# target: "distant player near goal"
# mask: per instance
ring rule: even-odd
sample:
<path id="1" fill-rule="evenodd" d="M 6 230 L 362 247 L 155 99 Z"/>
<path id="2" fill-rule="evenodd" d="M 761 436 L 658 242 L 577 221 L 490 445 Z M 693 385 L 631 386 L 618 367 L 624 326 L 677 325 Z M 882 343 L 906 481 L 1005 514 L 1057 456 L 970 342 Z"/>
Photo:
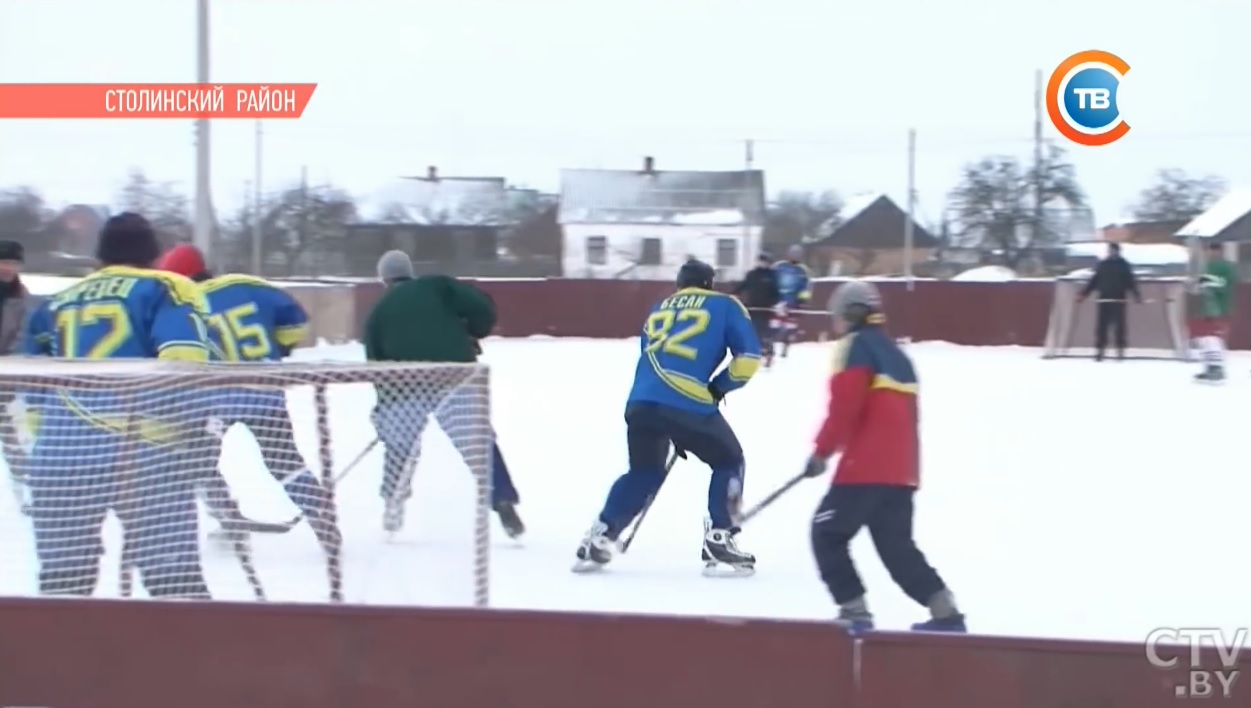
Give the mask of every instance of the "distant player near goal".
<path id="1" fill-rule="evenodd" d="M 797 244 L 788 248 L 786 260 L 774 264 L 774 269 L 777 273 L 781 299 L 777 309 L 778 337 L 782 344 L 780 356 L 785 358 L 798 332 L 798 325 L 794 311 L 808 306 L 811 296 L 811 272 L 803 262 L 804 248 Z"/>
<path id="2" fill-rule="evenodd" d="M 497 320 L 493 301 L 482 291 L 445 274 L 415 277 L 410 257 L 398 250 L 385 253 L 378 262 L 378 276 L 388 288 L 368 315 L 364 335 L 366 359 L 372 361 L 475 363 L 480 349 L 477 341 L 489 335 Z M 421 441 L 429 416 L 433 416 L 468 465 L 471 457 L 470 438 L 466 427 L 473 418 L 471 392 L 437 386 L 433 391 L 416 390 L 411 386 L 377 383 L 378 402 L 372 417 L 380 440 L 385 444 L 384 471 L 380 492 L 384 501 L 383 528 L 390 534 L 403 528 L 405 506 L 412 493 L 412 476 L 421 454 Z M 518 539 L 526 530 L 517 510 L 520 498 L 497 442 L 491 441 L 491 504 L 508 536 Z"/>
<path id="3" fill-rule="evenodd" d="M 29 484 L 41 594 L 90 596 L 98 582 L 101 526 L 110 509 L 122 521 L 126 547 L 151 597 L 209 599 L 199 555 L 195 479 L 184 471 L 180 451 L 195 420 L 194 391 L 156 387 L 145 390 L 68 389 L 30 391 L 29 399 L 39 410 L 39 426 L 32 454 Z M 97 257 L 103 267 L 46 301 L 29 319 L 23 349 L 28 354 L 73 359 L 147 358 L 188 362 L 207 362 L 210 353 L 203 319 L 208 308 L 197 286 L 182 276 L 150 270 L 161 252 L 151 223 L 136 213 L 122 213 L 108 220 L 99 238 Z"/>
<path id="4" fill-rule="evenodd" d="M 1209 243 L 1208 248 L 1208 259 L 1204 273 L 1199 276 L 1199 315 L 1189 321 L 1190 336 L 1197 341 L 1201 349 L 1205 368 L 1195 376 L 1196 381 L 1216 383 L 1225 379 L 1224 359 L 1237 277 L 1236 266 L 1224 258 L 1221 243 Z"/>
<path id="5" fill-rule="evenodd" d="M 256 440 L 266 467 L 310 524 L 318 540 L 330 558 L 336 557 L 343 541 L 334 517 L 330 493 L 310 470 L 295 443 L 294 430 L 286 404 L 286 394 L 282 388 L 231 388 L 214 393 L 205 430 L 207 443 L 202 480 L 207 508 L 222 527 L 212 535 L 221 540 L 239 540 L 247 534 L 241 528 L 245 520 L 218 468 L 222 439 L 230 426 L 238 422 L 246 426 Z M 181 244 L 163 255 L 159 267 L 198 282 L 211 310 L 207 321 L 227 361 L 243 362 L 282 361 L 303 338 L 309 318 L 300 304 L 287 292 L 262 279 L 247 275 L 228 274 L 214 277 L 208 270 L 202 253 L 190 244 Z"/>

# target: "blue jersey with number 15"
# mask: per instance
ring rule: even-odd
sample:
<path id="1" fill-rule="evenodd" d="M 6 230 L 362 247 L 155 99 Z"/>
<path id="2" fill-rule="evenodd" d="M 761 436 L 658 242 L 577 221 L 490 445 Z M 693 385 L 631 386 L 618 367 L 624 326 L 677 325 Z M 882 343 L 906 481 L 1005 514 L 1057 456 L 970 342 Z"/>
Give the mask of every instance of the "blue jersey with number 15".
<path id="1" fill-rule="evenodd" d="M 290 294 L 266 281 L 249 275 L 232 274 L 215 277 L 201 284 L 212 313 L 208 321 L 213 334 L 228 361 L 246 361 L 251 362 L 283 359 L 304 338 L 309 320 L 303 308 Z"/>
<path id="2" fill-rule="evenodd" d="M 708 388 L 713 381 L 720 392 L 728 392 L 741 387 L 755 374 L 760 364 L 761 347 L 745 307 L 734 297 L 713 291 L 686 287 L 654 305 L 646 320 L 641 337 L 641 352 L 628 402 L 652 402 L 687 410 L 711 413 L 717 409 Z M 716 373 L 729 352 L 730 362 L 720 373 Z"/>

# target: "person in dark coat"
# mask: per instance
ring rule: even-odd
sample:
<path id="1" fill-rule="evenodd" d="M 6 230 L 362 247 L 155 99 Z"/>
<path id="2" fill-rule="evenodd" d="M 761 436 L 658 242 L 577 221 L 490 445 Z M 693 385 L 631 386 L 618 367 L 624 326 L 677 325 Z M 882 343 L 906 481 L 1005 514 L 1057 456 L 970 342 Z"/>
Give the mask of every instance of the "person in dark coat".
<path id="1" fill-rule="evenodd" d="M 772 259 L 768 253 L 762 253 L 758 259 L 757 266 L 747 273 L 743 281 L 735 288 L 734 292 L 748 309 L 753 326 L 761 343 L 763 364 L 766 368 L 771 366 L 773 354 L 772 334 L 774 311 L 781 299 L 778 275 L 772 266 Z"/>
<path id="2" fill-rule="evenodd" d="M 27 317 L 34 303 L 30 294 L 21 282 L 20 273 L 24 258 L 24 247 L 19 241 L 0 241 L 0 355 L 6 356 L 18 354 Z M 21 442 L 19 427 L 23 422 L 10 410 L 16 395 L 10 390 L 0 390 L 0 438 L 4 458 L 10 470 L 15 495 L 19 497 L 24 512 L 29 510 L 26 496 L 27 466 L 27 454 Z"/>
<path id="3" fill-rule="evenodd" d="M 1097 293 L 1096 313 L 1095 356 L 1096 361 L 1102 361 L 1110 333 L 1118 352 L 1118 359 L 1124 359 L 1127 342 L 1126 309 L 1127 300 L 1130 295 L 1138 302 L 1142 302 L 1132 267 L 1121 255 L 1121 246 L 1116 243 L 1109 243 L 1107 256 L 1099 262 L 1086 286 L 1078 296 L 1079 304 L 1093 293 Z"/>
<path id="4" fill-rule="evenodd" d="M 410 256 L 399 250 L 383 254 L 378 264 L 378 276 L 388 288 L 367 316 L 363 340 L 368 361 L 473 363 L 478 359 L 479 341 L 489 335 L 496 322 L 495 304 L 483 291 L 446 274 L 415 277 Z M 421 438 L 429 417 L 433 416 L 467 464 L 473 470 L 473 456 L 483 454 L 472 437 L 475 417 L 486 413 L 486 402 L 472 385 L 459 376 L 433 370 L 430 375 L 395 374 L 376 384 L 379 399 L 372 418 L 385 450 L 381 495 L 385 502 L 383 525 L 387 532 L 395 533 L 403 527 L 405 503 L 411 495 L 412 475 L 420 456 Z M 490 447 L 491 503 L 507 534 L 515 539 L 526 531 L 516 509 L 520 498 L 493 434 Z"/>

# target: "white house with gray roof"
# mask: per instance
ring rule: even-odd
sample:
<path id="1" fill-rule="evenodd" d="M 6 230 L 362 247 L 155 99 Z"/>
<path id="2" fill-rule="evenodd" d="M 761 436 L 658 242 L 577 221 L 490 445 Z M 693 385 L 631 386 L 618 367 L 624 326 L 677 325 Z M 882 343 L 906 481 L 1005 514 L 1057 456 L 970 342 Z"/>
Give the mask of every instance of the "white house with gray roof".
<path id="1" fill-rule="evenodd" d="M 763 236 L 765 199 L 763 171 L 755 170 L 713 172 L 657 170 L 652 158 L 645 158 L 641 170 L 567 169 L 561 172 L 559 220 L 563 228 L 562 271 L 566 277 L 671 280 L 685 261 L 692 256 L 716 266 L 722 280 L 738 280 L 753 266 Z"/>

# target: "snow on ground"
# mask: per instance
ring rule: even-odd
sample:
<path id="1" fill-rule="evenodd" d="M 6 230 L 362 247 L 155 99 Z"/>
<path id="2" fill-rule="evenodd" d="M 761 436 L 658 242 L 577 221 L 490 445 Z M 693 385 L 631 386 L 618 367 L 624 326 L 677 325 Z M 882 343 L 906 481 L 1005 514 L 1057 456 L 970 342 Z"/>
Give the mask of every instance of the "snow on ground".
<path id="1" fill-rule="evenodd" d="M 1251 356 L 1235 355 L 1230 384 L 1220 388 L 1192 384 L 1193 366 L 1172 362 L 1042 361 L 1036 349 L 909 344 L 922 378 L 924 486 L 918 499 L 917 534 L 923 549 L 955 590 L 977 632 L 1142 641 L 1157 626 L 1214 626 L 1232 630 L 1246 622 L 1241 538 L 1251 476 L 1237 465 L 1245 432 L 1244 403 L 1251 388 Z M 622 410 L 638 349 L 632 341 L 537 339 L 488 339 L 484 358 L 492 367 L 493 421 L 523 498 L 522 512 L 531 530 L 521 545 L 495 534 L 491 549 L 491 603 L 497 607 L 824 619 L 834 611 L 809 557 L 807 528 L 826 481 L 806 482 L 753 521 L 740 537 L 743 547 L 759 556 L 759 572 L 751 579 L 704 579 L 698 557 L 708 475 L 696 462 L 679 462 L 630 550 L 598 577 L 569 573 L 573 550 L 626 461 Z M 339 487 L 340 516 L 347 539 L 346 591 L 351 602 L 467 606 L 471 600 L 473 491 L 470 476 L 442 434 L 428 430 L 407 529 L 395 541 L 385 542 L 379 529 L 381 451 L 373 452 Z M 728 398 L 725 410 L 747 453 L 747 505 L 798 471 L 824 406 L 831 345 L 808 344 Z M 318 602 L 326 593 L 320 553 L 306 526 L 288 535 L 256 538 L 257 565 L 273 599 Z M 231 430 L 225 470 L 246 512 L 269 519 L 289 517 L 292 507 L 262 469 L 248 434 Z M 6 493 L 0 496 L 0 593 L 29 595 L 34 586 L 29 530 Z M 336 469 L 340 469 L 373 438 L 367 416 L 374 399 L 368 387 L 344 386 L 331 392 Z M 853 549 L 882 625 L 901 628 L 924 613 L 894 587 L 863 535 Z M 210 582 L 219 597 L 244 600 L 250 595 L 230 555 L 205 545 Z M 315 460 L 309 391 L 295 390 L 290 397 L 302 448 Z M 300 351 L 303 360 L 361 358 L 358 344 Z M 109 531 L 102 593 L 115 593 L 116 530 Z"/>

